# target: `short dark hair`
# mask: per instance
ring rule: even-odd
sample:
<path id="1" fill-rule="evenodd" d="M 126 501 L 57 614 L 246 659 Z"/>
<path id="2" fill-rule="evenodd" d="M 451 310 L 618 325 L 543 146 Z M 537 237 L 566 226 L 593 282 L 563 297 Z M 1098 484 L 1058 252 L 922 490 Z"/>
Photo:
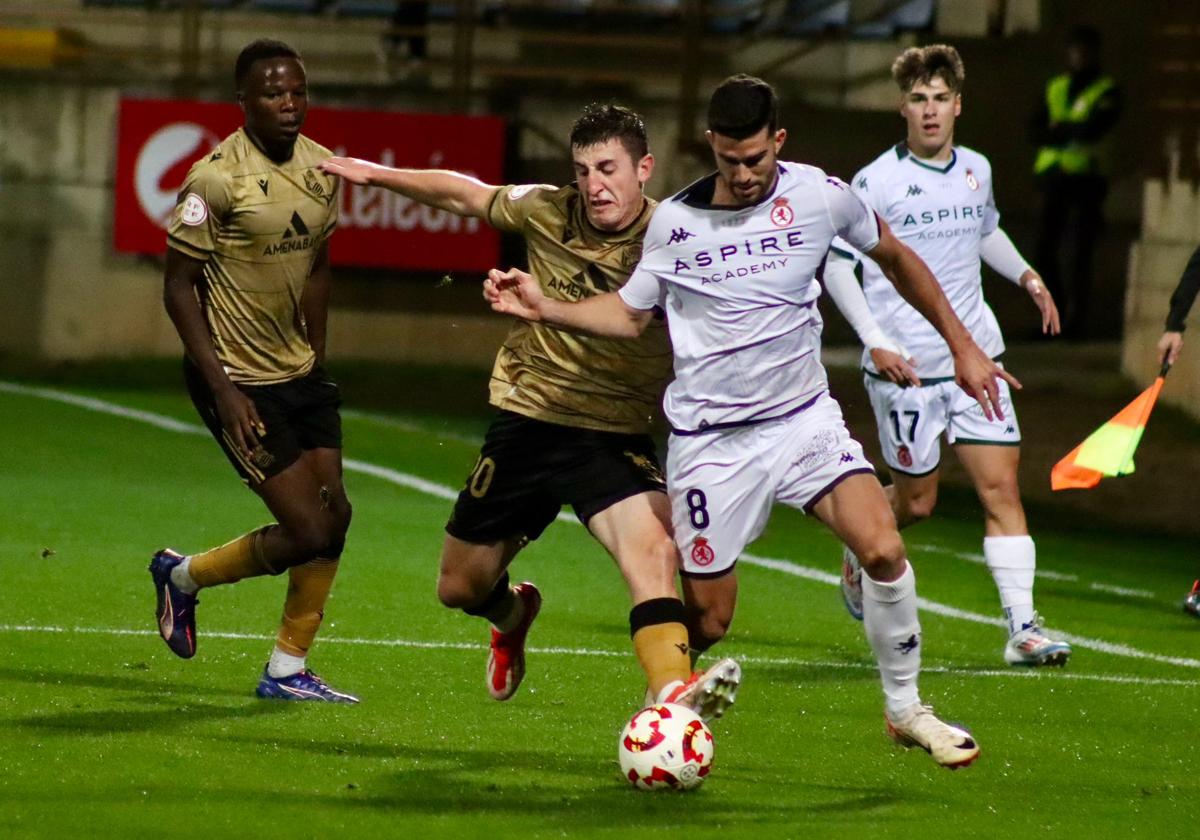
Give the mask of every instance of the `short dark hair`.
<path id="1" fill-rule="evenodd" d="M 906 50 L 894 61 L 891 71 L 893 79 L 903 93 L 908 93 L 915 85 L 928 83 L 934 78 L 941 78 L 953 93 L 960 93 L 965 79 L 965 70 L 963 62 L 957 50 L 952 46 L 944 44 L 936 44 L 923 47 L 913 47 Z"/>
<path id="2" fill-rule="evenodd" d="M 236 90 L 241 91 L 246 78 L 255 62 L 273 58 L 291 58 L 302 64 L 302 58 L 298 51 L 282 41 L 271 39 L 258 39 L 245 46 L 238 55 L 235 66 L 235 80 Z"/>
<path id="3" fill-rule="evenodd" d="M 648 154 L 649 149 L 646 129 L 642 117 L 632 109 L 616 104 L 591 103 L 585 107 L 572 126 L 569 137 L 571 149 L 591 147 L 615 138 L 621 142 L 635 164 Z"/>
<path id="4" fill-rule="evenodd" d="M 737 74 L 726 79 L 718 85 L 711 96 L 707 113 L 707 126 L 710 131 L 736 140 L 740 140 L 755 135 L 765 126 L 771 135 L 778 129 L 778 98 L 771 85 L 759 78 L 744 74 Z"/>

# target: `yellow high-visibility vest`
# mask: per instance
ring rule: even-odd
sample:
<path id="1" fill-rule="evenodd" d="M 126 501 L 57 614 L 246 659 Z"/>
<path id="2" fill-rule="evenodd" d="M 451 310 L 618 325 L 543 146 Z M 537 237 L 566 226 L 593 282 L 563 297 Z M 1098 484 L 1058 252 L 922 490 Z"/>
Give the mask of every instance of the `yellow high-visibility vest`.
<path id="1" fill-rule="evenodd" d="M 1083 123 L 1091 116 L 1097 104 L 1103 96 L 1115 87 L 1115 81 L 1110 77 L 1102 75 L 1081 91 L 1073 100 L 1069 99 L 1070 75 L 1064 74 L 1053 78 L 1048 82 L 1046 90 L 1046 103 L 1050 121 L 1061 123 Z M 1098 170 L 1097 143 L 1070 141 L 1061 145 L 1045 145 L 1040 148 L 1034 166 L 1034 174 L 1042 174 L 1057 166 L 1065 174 L 1084 174 Z"/>

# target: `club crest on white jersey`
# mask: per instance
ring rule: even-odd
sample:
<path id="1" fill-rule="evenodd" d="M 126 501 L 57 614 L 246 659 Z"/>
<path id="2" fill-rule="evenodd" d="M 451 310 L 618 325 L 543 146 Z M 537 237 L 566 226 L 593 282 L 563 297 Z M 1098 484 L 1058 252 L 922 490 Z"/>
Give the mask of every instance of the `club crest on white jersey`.
<path id="1" fill-rule="evenodd" d="M 993 195 L 991 166 L 986 157 L 964 146 L 953 147 L 950 161 L 936 163 L 914 157 L 903 142 L 885 152 L 858 173 L 852 181 L 854 191 L 888 223 L 893 233 L 923 259 L 935 276 L 959 318 L 985 353 L 996 358 L 1005 348 L 995 317 L 983 298 L 980 268 L 981 239 L 996 229 L 1000 221 Z M 874 317 L 887 335 L 902 344 L 917 362 L 916 372 L 923 380 L 954 376 L 953 360 L 945 342 L 930 323 L 906 302 L 874 262 L 863 260 L 863 288 Z M 863 364 L 869 370 L 874 370 L 869 352 L 864 351 Z"/>
<path id="2" fill-rule="evenodd" d="M 827 388 L 819 357 L 821 319 L 814 302 L 821 292 L 817 279 L 832 239 L 839 234 L 863 250 L 872 250 L 879 241 L 879 228 L 875 215 L 843 182 L 812 166 L 780 162 L 775 187 L 760 203 L 744 207 L 713 205 L 716 174 L 701 179 L 658 207 L 647 232 L 642 260 L 620 293 L 627 304 L 638 309 L 665 308 L 675 356 L 675 379 L 668 389 L 664 407 L 673 428 L 683 433 L 757 422 L 798 410 Z"/>

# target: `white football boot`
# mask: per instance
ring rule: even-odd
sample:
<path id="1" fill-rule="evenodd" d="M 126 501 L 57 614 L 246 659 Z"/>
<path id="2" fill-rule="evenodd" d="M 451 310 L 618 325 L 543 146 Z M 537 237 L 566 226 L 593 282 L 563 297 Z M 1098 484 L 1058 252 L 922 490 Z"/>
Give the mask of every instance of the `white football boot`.
<path id="1" fill-rule="evenodd" d="M 980 750 L 976 741 L 967 731 L 947 724 L 935 716 L 931 707 L 917 702 L 895 716 L 885 712 L 888 735 L 904 747 L 919 747 L 927 751 L 938 764 L 951 769 L 967 766 L 978 758 Z"/>
<path id="2" fill-rule="evenodd" d="M 1040 616 L 1035 613 L 1032 621 L 1024 626 L 1010 637 L 1005 647 L 1004 656 L 1007 663 L 1011 665 L 1032 667 L 1049 666 L 1065 666 L 1073 651 L 1069 643 L 1049 638 L 1042 630 Z"/>
<path id="3" fill-rule="evenodd" d="M 725 657 L 703 672 L 696 671 L 686 683 L 677 683 L 664 687 L 657 702 L 677 703 L 691 709 L 706 722 L 721 717 L 735 701 L 741 678 L 741 668 L 735 660 Z"/>

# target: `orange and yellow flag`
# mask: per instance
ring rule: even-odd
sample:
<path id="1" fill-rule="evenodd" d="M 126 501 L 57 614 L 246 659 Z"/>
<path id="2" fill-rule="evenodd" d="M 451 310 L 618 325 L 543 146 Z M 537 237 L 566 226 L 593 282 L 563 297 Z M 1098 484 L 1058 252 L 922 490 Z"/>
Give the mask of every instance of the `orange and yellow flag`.
<path id="1" fill-rule="evenodd" d="M 1159 375 L 1151 386 L 1056 464 L 1051 471 L 1052 490 L 1073 489 L 1088 489 L 1096 486 L 1102 478 L 1131 474 L 1135 471 L 1133 456 L 1142 437 L 1148 418 L 1162 388 L 1169 365 L 1164 365 Z"/>

